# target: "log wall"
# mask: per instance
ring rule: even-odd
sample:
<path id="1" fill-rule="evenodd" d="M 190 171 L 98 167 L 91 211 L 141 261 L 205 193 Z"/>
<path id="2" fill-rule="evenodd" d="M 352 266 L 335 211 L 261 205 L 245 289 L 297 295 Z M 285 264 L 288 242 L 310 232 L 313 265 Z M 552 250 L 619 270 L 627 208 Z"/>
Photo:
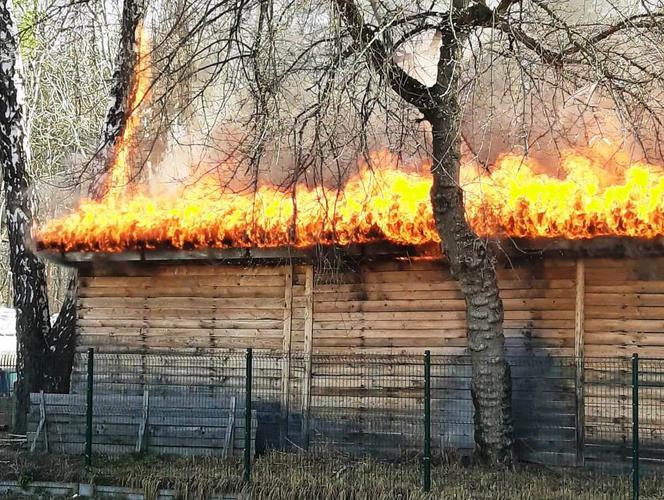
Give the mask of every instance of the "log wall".
<path id="1" fill-rule="evenodd" d="M 100 352 L 129 353 L 212 353 L 218 350 L 253 348 L 277 352 L 304 353 L 306 336 L 306 265 L 293 265 L 245 267 L 229 265 L 135 265 L 90 272 L 80 277 L 78 311 L 79 351 L 93 346 Z M 460 355 L 466 352 L 464 300 L 448 270 L 437 260 L 395 260 L 362 264 L 354 273 L 313 272 L 312 354 L 421 354 L 426 348 L 438 355 Z M 575 261 L 549 260 L 515 268 L 499 269 L 501 293 L 505 307 L 505 332 L 507 348 L 512 356 L 543 354 L 574 356 L 575 322 Z M 588 355 L 628 352 L 636 340 L 625 338 L 625 327 L 610 318 L 598 319 L 593 303 L 601 289 L 616 289 L 613 285 L 599 286 L 592 280 L 599 270 L 592 263 L 588 267 L 588 339 L 590 344 L 624 342 L 623 349 L 590 348 Z M 622 299 L 641 302 L 619 306 L 628 313 L 641 309 L 641 304 L 657 298 L 628 297 L 628 292 L 610 294 L 611 304 Z M 656 291 L 656 284 L 632 283 L 632 289 L 638 286 Z M 657 337 L 644 332 L 640 337 L 646 341 Z M 654 315 L 649 328 L 657 328 L 657 319 Z M 656 315 L 656 307 L 646 313 Z"/>
<path id="2" fill-rule="evenodd" d="M 364 436 L 368 428 L 377 425 L 369 413 L 409 411 L 396 426 L 420 417 L 420 382 L 416 368 L 405 366 L 400 371 L 378 364 L 364 374 L 352 371 L 363 364 L 361 355 L 421 355 L 426 348 L 432 351 L 433 434 L 439 448 L 470 448 L 473 444 L 472 406 L 465 326 L 465 302 L 447 268 L 436 259 L 394 259 L 362 263 L 352 270 L 323 271 L 306 264 L 255 266 L 186 264 L 133 264 L 83 272 L 79 283 L 79 351 L 95 346 L 96 352 L 142 354 L 168 353 L 210 355 L 248 347 L 274 354 L 280 361 L 267 361 L 257 380 L 257 398 L 273 402 L 282 416 L 297 414 L 306 433 L 324 441 L 330 434 Z M 635 352 L 647 357 L 664 357 L 664 259 L 587 259 L 583 261 L 561 258 L 502 265 L 498 272 L 504 306 L 506 347 L 512 363 L 515 430 L 520 457 L 547 463 L 581 463 L 602 456 L 630 431 L 628 361 L 601 362 L 597 357 L 626 357 Z M 345 356 L 340 361 L 347 371 L 316 361 L 319 355 Z M 660 435 L 664 414 L 651 415 L 652 435 Z M 647 405 L 660 403 L 655 393 L 643 392 Z M 343 424 L 331 423 L 330 410 L 345 417 Z M 376 439 L 374 431 L 372 441 L 386 443 L 385 437 Z"/>
<path id="3" fill-rule="evenodd" d="M 259 349 L 282 350 L 286 266 L 270 267 L 252 267 L 189 265 L 131 266 L 81 277 L 79 281 L 78 323 L 81 348 L 94 347 L 100 352 L 129 353 L 174 353 L 181 354 L 253 347 Z"/>

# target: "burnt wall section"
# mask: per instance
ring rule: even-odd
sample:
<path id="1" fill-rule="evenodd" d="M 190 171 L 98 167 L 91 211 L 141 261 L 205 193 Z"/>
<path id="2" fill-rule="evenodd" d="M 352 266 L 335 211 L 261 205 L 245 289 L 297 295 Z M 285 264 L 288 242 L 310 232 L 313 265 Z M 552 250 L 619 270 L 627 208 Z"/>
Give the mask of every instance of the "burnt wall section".
<path id="1" fill-rule="evenodd" d="M 661 390 L 663 381 L 661 363 L 654 358 L 664 358 L 664 257 L 621 260 L 605 259 L 587 259 L 585 265 L 585 304 L 584 339 L 586 360 L 584 381 L 586 446 L 586 461 L 611 462 L 624 459 L 630 454 L 629 445 L 631 437 L 632 415 L 631 364 L 629 358 L 633 352 L 640 355 L 640 397 L 641 457 L 646 464 L 662 462 L 661 444 L 663 440 L 664 405 L 662 401 Z M 617 446 L 615 442 L 622 442 L 624 446 Z"/>
<path id="2" fill-rule="evenodd" d="M 601 357 L 630 356 L 634 351 L 645 357 L 664 357 L 664 257 L 655 258 L 617 260 L 603 259 L 586 259 L 585 314 L 585 346 L 586 357 Z"/>
<path id="3" fill-rule="evenodd" d="M 330 277 L 317 275 L 314 291 L 314 352 L 321 354 L 375 353 L 384 354 L 421 354 L 425 348 L 438 355 L 459 355 L 467 352 L 465 303 L 457 284 L 439 260 L 410 260 L 404 259 L 362 264 L 357 272 L 336 274 Z M 505 332 L 507 349 L 514 356 L 541 354 L 574 355 L 575 261 L 547 260 L 522 264 L 519 268 L 501 268 L 498 273 L 505 310 Z M 300 294 L 302 289 L 296 286 L 293 293 Z"/>

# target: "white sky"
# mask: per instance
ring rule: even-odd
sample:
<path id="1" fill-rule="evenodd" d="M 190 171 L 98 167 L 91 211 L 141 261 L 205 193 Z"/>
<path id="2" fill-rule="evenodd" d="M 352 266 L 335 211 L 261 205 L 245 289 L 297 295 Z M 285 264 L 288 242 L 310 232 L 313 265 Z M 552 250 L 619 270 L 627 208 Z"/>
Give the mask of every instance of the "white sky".
<path id="1" fill-rule="evenodd" d="M 12 308 L 0 307 L 0 352 L 16 352 L 15 322 L 15 310 Z"/>

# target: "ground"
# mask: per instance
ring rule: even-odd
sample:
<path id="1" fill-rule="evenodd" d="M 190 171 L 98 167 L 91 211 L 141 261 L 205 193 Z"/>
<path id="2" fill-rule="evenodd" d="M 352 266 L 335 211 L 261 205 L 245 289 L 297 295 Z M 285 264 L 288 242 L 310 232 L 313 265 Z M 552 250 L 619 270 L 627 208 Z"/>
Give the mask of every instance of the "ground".
<path id="1" fill-rule="evenodd" d="M 252 499 L 344 498 L 363 499 L 387 498 L 401 499 L 451 498 L 460 500 L 483 499 L 622 499 L 630 497 L 629 476 L 611 476 L 572 469 L 550 468 L 522 465 L 513 470 L 489 471 L 478 466 L 464 466 L 457 462 L 436 464 L 432 471 L 433 485 L 431 495 L 421 492 L 421 468 L 416 462 L 401 465 L 378 463 L 372 460 L 352 461 L 342 456 L 317 457 L 273 451 L 257 459 L 252 470 Z M 237 492 L 243 489 L 241 461 L 212 458 L 169 458 L 147 455 L 112 459 L 96 456 L 92 467 L 86 469 L 80 457 L 58 457 L 15 450 L 4 450 L 0 459 L 4 479 L 16 480 L 25 484 L 35 480 L 77 482 L 93 482 L 97 484 L 127 486 L 144 490 L 149 499 L 159 488 L 173 488 L 183 493 L 183 497 L 204 498 L 211 491 Z M 642 478 L 641 499 L 664 499 L 664 479 L 653 476 Z"/>

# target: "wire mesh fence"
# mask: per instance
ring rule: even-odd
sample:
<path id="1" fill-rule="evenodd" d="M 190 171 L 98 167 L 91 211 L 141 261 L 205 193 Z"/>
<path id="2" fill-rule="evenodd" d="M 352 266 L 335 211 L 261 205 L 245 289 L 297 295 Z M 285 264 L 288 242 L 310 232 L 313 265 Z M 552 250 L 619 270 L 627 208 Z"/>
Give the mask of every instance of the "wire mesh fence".
<path id="1" fill-rule="evenodd" d="M 632 371 L 630 359 L 586 359 L 584 365 L 584 390 L 585 424 L 584 461 L 588 466 L 614 473 L 629 473 L 632 463 Z"/>
<path id="2" fill-rule="evenodd" d="M 14 385 L 16 381 L 16 355 L 12 353 L 0 353 L 0 431 L 11 429 L 13 418 L 14 402 L 12 397 L 14 392 Z"/>
<path id="3" fill-rule="evenodd" d="M 639 446 L 639 462 L 646 473 L 664 463 L 664 360 L 643 358 L 639 360 L 638 373 L 638 390 L 639 396 L 638 400 Z"/>
<path id="4" fill-rule="evenodd" d="M 302 454 L 301 467 L 328 468 L 320 473 L 337 475 L 351 464 L 372 461 L 402 465 L 391 470 L 410 478 L 416 470 L 426 486 L 425 463 L 448 463 L 472 454 L 474 447 L 472 372 L 482 368 L 466 356 L 430 356 L 428 368 L 425 356 L 328 356 L 295 357 L 234 351 L 222 354 L 193 356 L 77 353 L 71 376 L 71 394 L 32 395 L 29 442 L 37 449 L 66 453 L 93 454 L 154 453 L 173 455 L 214 455 L 236 461 L 238 474 L 247 474 L 254 457 L 274 448 Z M 540 356 L 510 358 L 514 447 L 517 460 L 530 463 L 581 467 L 633 477 L 639 462 L 646 473 L 664 463 L 664 360 L 617 358 L 607 359 Z M 46 418 L 49 426 L 39 425 Z"/>

